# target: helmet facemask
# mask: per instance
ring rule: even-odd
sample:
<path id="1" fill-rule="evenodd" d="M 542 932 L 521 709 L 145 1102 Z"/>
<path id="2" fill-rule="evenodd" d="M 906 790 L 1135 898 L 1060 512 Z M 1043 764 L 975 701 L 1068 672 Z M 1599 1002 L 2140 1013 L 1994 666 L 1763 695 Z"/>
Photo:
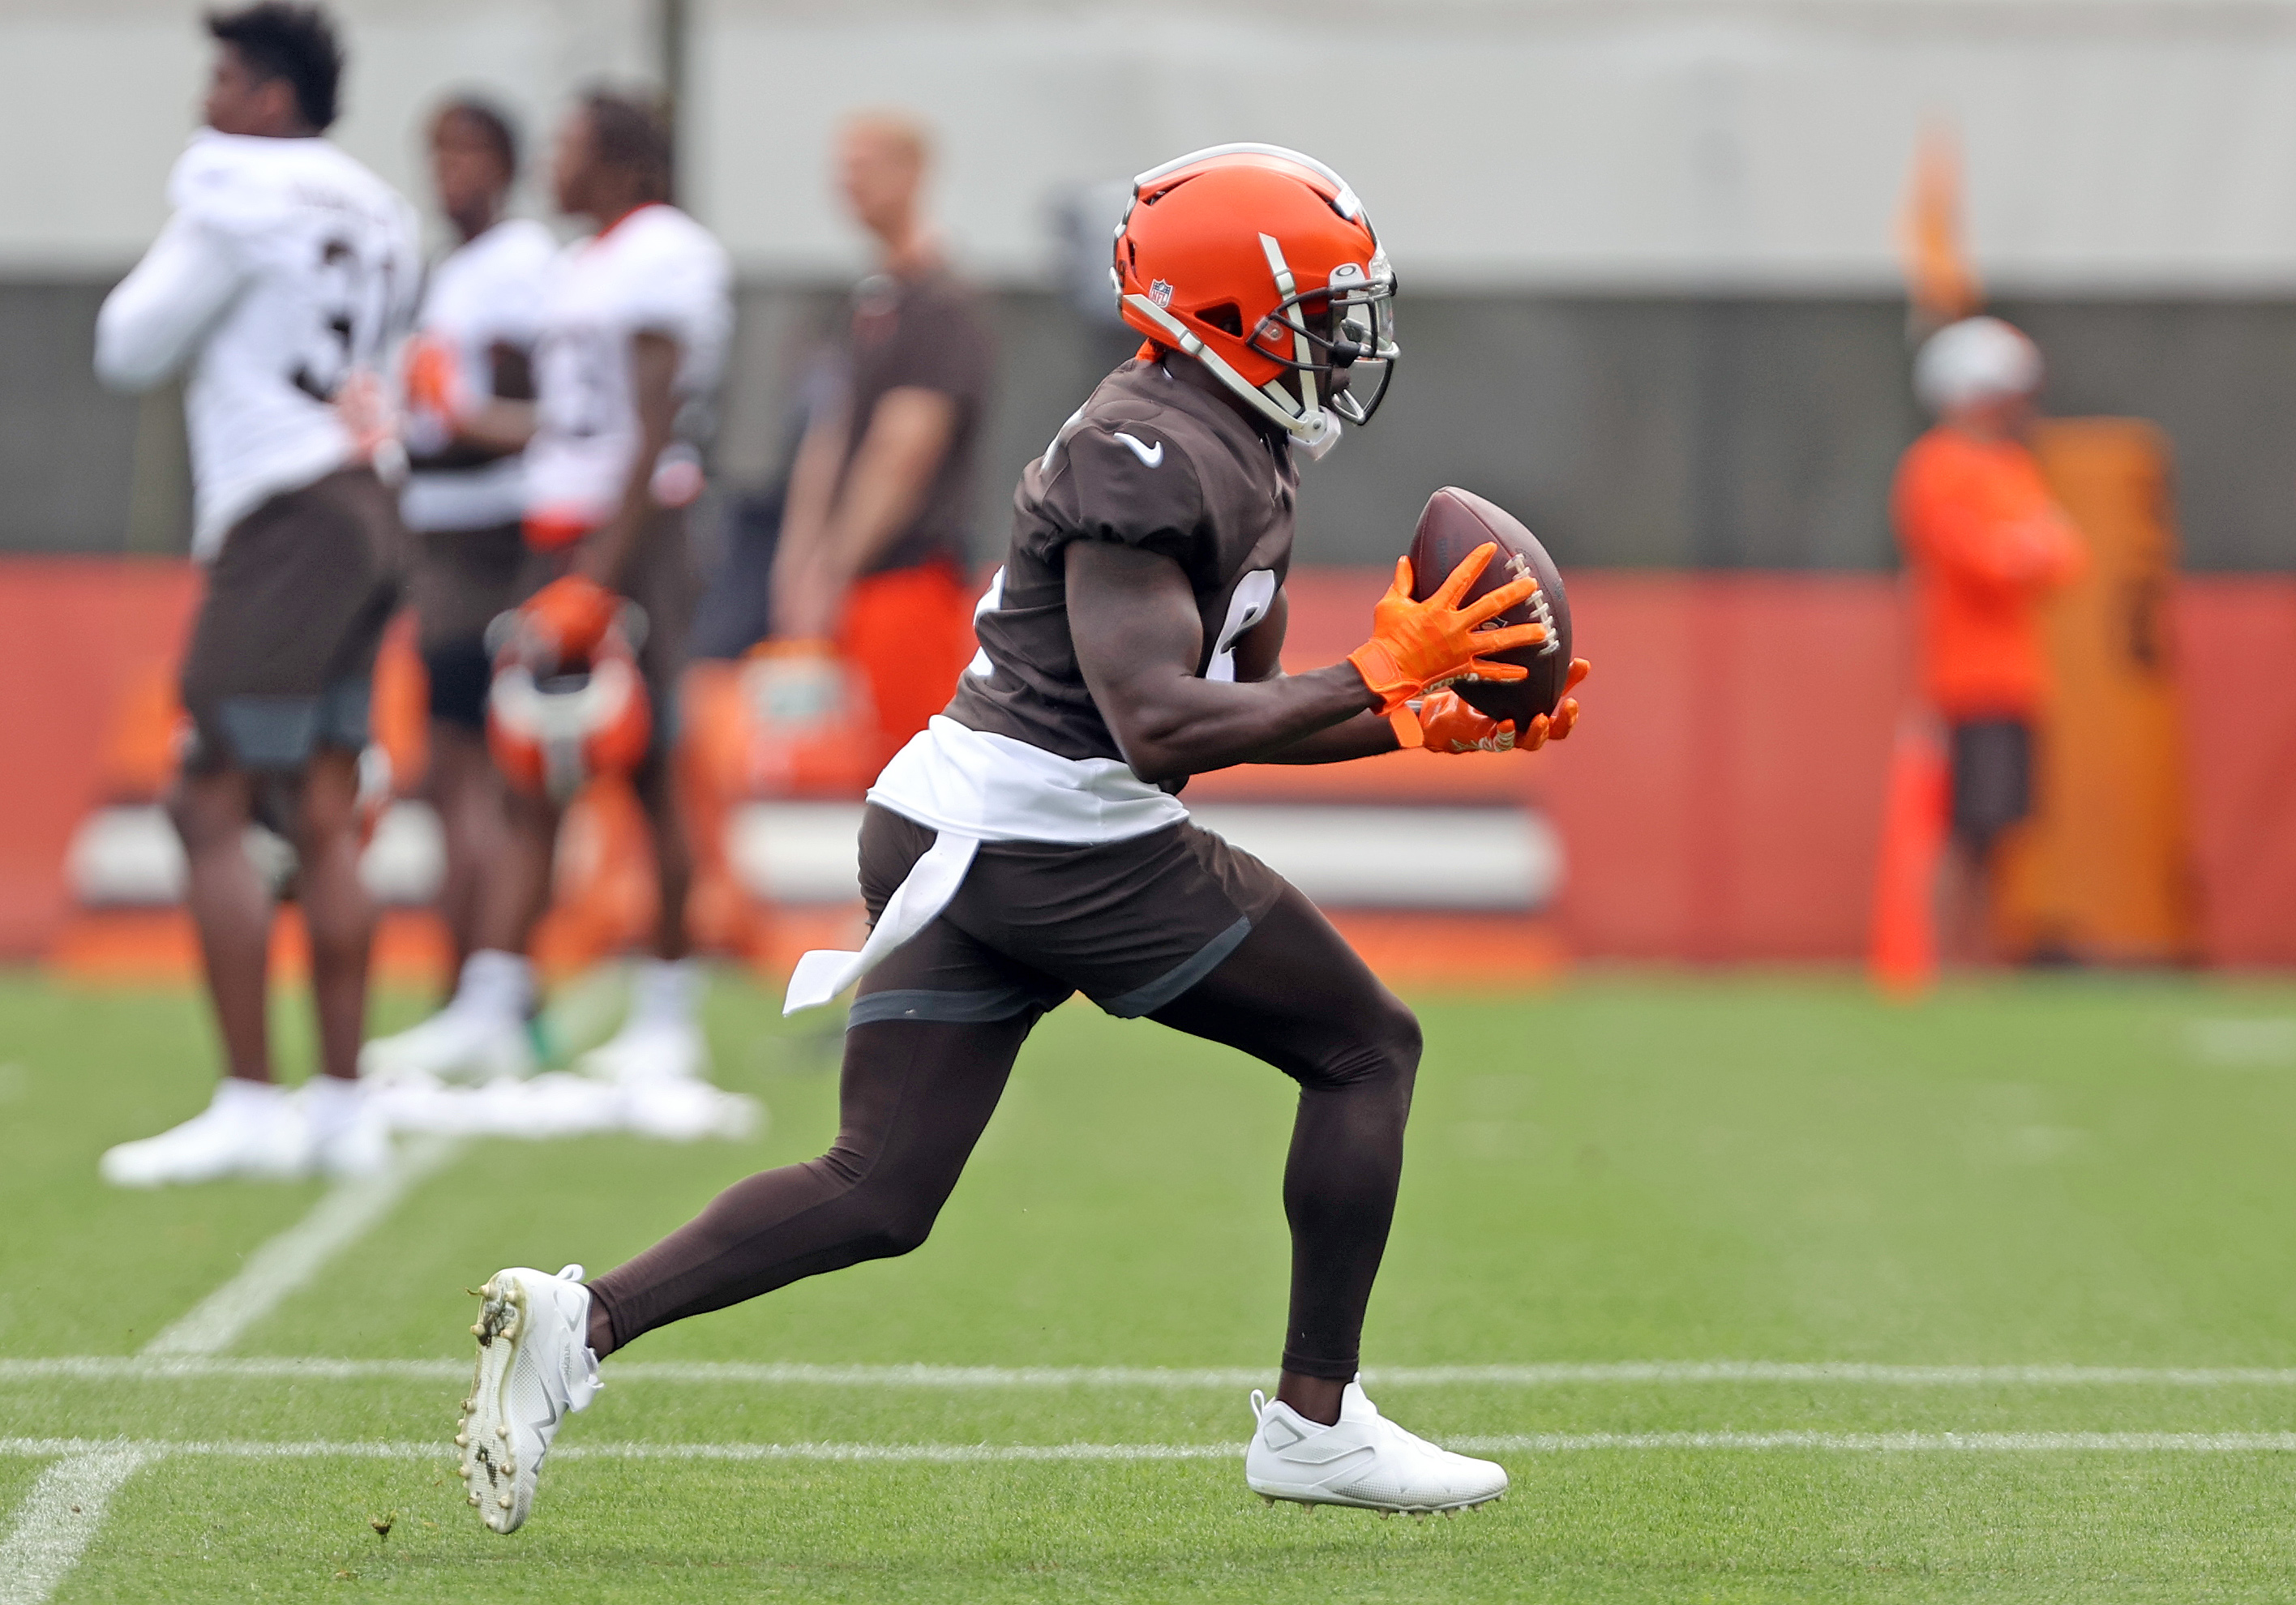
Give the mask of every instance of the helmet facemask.
<path id="1" fill-rule="evenodd" d="M 1251 333 L 1253 348 L 1297 374 L 1297 403 L 1308 414 L 1322 405 L 1349 423 L 1366 424 L 1381 404 L 1392 379 L 1400 351 L 1394 337 L 1395 277 L 1382 253 L 1374 252 L 1369 264 L 1342 263 L 1333 267 L 1325 288 L 1299 291 L 1277 242 L 1265 234 L 1260 238 L 1284 297 Z"/>

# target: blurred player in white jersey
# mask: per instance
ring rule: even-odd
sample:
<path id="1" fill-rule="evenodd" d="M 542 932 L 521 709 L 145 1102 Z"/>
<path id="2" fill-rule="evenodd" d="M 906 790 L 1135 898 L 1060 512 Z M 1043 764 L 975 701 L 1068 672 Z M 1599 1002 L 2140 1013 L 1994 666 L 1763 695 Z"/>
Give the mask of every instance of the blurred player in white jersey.
<path id="1" fill-rule="evenodd" d="M 334 119 L 342 57 L 329 20 L 315 8 L 266 3 L 207 20 L 217 47 L 204 121 L 169 178 L 170 221 L 143 260 L 106 301 L 97 323 L 96 369 L 107 384 L 141 390 L 184 369 L 195 495 L 193 554 L 207 569 L 207 592 L 182 668 L 181 694 L 193 727 L 169 806 L 188 856 L 188 893 L 229 1071 L 205 1112 L 160 1136 L 113 1148 L 102 1162 L 106 1178 L 127 1185 L 372 1169 L 387 1157 L 386 1137 L 361 1107 L 356 1079 L 374 909 L 357 876 L 359 757 L 367 742 L 370 672 L 404 575 L 406 537 L 393 498 L 368 463 L 374 439 L 338 400 L 373 390 L 374 369 L 407 315 L 420 277 L 414 218 L 405 200 L 321 135 Z M 242 839 L 258 813 L 291 838 L 298 854 L 297 890 L 308 929 L 323 1070 L 297 1099 L 273 1083 L 266 1012 L 272 901 Z"/>
<path id="2" fill-rule="evenodd" d="M 661 898 L 652 959 L 639 969 L 628 1020 L 618 1036 L 585 1057 L 581 1069 L 630 1083 L 685 1078 L 706 1068 L 697 1014 L 701 976 L 690 954 L 684 911 L 691 869 L 670 757 L 677 687 L 696 591 L 684 512 L 701 488 L 699 439 L 732 324 L 730 263 L 716 239 L 669 202 L 671 153 L 667 127 L 654 109 L 618 94 L 594 93 L 567 116 L 554 149 L 554 185 L 560 209 L 589 221 L 595 231 L 561 254 L 541 300 L 536 359 L 537 429 L 526 453 L 526 595 L 508 654 L 540 661 L 568 643 L 597 642 L 634 602 L 644 617 L 637 657 L 652 709 L 650 745 L 632 777 L 652 827 Z M 430 1022 L 369 1051 L 377 1068 L 442 1076 L 486 1074 L 521 1054 L 535 987 L 526 948 L 547 898 L 562 797 L 513 790 L 508 847 L 486 884 L 475 950 L 453 1002 Z"/>
<path id="3" fill-rule="evenodd" d="M 505 114 L 484 102 L 460 97 L 439 107 L 429 126 L 432 170 L 439 206 L 459 242 L 432 267 L 405 364 L 404 441 L 414 469 L 400 505 L 416 543 L 411 587 L 430 693 L 430 790 L 444 831 L 446 869 L 440 903 L 460 970 L 472 960 L 485 874 L 502 854 L 507 828 L 501 782 L 485 747 L 486 711 L 492 662 L 484 639 L 490 621 L 514 604 L 526 551 L 521 528 L 527 492 L 521 449 L 533 430 L 532 361 L 540 299 L 558 256 L 558 242 L 541 223 L 504 215 L 519 166 L 517 135 Z M 522 1033 L 489 1038 L 476 1073 L 524 1074 L 532 1058 Z M 361 1060 L 369 1071 L 390 1069 L 392 1044 L 421 1052 L 420 1030 L 369 1044 Z"/>

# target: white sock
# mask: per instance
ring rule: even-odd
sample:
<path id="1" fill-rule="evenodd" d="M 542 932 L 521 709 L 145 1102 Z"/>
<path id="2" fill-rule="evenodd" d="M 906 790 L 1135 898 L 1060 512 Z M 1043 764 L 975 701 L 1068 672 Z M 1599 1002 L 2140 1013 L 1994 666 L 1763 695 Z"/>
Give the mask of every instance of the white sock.
<path id="1" fill-rule="evenodd" d="M 324 1074 L 314 1075 L 304 1085 L 303 1095 L 307 1116 L 314 1138 L 324 1142 L 354 1125 L 359 1118 L 365 1094 L 359 1082 Z"/>
<path id="2" fill-rule="evenodd" d="M 706 975 L 698 959 L 690 956 L 678 961 L 646 960 L 640 962 L 633 978 L 630 1007 L 625 1029 L 641 1026 L 679 1026 L 692 1023 L 696 1015 Z"/>
<path id="3" fill-rule="evenodd" d="M 210 1104 L 211 1109 L 230 1113 L 252 1115 L 275 1110 L 286 1095 L 284 1089 L 274 1083 L 255 1081 L 234 1076 L 226 1076 L 220 1080 Z"/>
<path id="4" fill-rule="evenodd" d="M 524 955 L 501 950 L 480 950 L 471 954 L 463 967 L 453 1007 L 522 1024 L 531 1007 L 536 990 L 531 962 Z"/>

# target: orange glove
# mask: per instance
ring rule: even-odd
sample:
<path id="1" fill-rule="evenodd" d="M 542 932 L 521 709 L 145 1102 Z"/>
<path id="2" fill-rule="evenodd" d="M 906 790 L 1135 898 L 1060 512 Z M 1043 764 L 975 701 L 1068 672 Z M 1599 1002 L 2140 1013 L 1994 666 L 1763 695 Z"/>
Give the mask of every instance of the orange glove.
<path id="1" fill-rule="evenodd" d="M 1391 588 L 1374 607 L 1373 636 L 1348 656 L 1370 691 L 1381 700 L 1377 711 L 1391 719 L 1403 747 L 1420 747 L 1423 740 L 1408 700 L 1469 674 L 1492 682 L 1526 678 L 1526 668 L 1486 659 L 1478 654 L 1538 645 L 1547 638 L 1545 626 L 1534 624 L 1483 630 L 1478 627 L 1537 592 L 1537 580 L 1528 577 L 1509 583 L 1464 608 L 1458 599 L 1480 575 L 1497 548 L 1485 542 L 1459 564 L 1435 594 L 1423 602 L 1412 598 L 1414 577 L 1408 556 L 1399 558 Z"/>
<path id="2" fill-rule="evenodd" d="M 1586 678 L 1592 667 L 1587 659 L 1573 658 L 1566 679 L 1566 693 L 1554 714 L 1534 716 L 1528 732 L 1518 735 L 1512 721 L 1494 721 L 1447 689 L 1431 692 L 1417 705 L 1416 715 L 1427 749 L 1440 752 L 1535 750 L 1550 740 L 1565 740 L 1575 726 L 1580 708 L 1576 699 L 1567 694 Z"/>
<path id="3" fill-rule="evenodd" d="M 434 337 L 419 334 L 409 339 L 405 354 L 404 389 L 409 407 L 431 414 L 449 427 L 462 416 L 462 392 L 454 349 L 447 343 Z"/>
<path id="4" fill-rule="evenodd" d="M 1573 657 L 1567 673 L 1563 696 L 1552 717 L 1543 715 L 1533 717 L 1531 732 L 1517 744 L 1527 749 L 1537 749 L 1547 741 L 1566 740 L 1574 728 L 1579 713 L 1579 703 L 1570 692 L 1586 679 L 1591 671 L 1590 660 Z"/>
<path id="5" fill-rule="evenodd" d="M 569 575 L 547 584 L 519 610 L 519 648 L 529 656 L 547 659 L 561 666 L 589 658 L 618 620 L 622 602 L 614 593 L 581 575 Z"/>
<path id="6" fill-rule="evenodd" d="M 1513 721 L 1494 721 L 1447 689 L 1430 692 L 1416 705 L 1415 713 L 1426 749 L 1436 752 L 1464 753 L 1473 751 L 1498 752 L 1511 750 L 1517 742 Z"/>

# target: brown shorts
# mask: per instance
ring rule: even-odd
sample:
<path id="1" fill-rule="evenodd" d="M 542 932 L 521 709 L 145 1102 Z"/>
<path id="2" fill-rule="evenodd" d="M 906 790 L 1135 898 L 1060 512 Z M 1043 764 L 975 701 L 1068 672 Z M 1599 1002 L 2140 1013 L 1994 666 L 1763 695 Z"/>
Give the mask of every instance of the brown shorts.
<path id="1" fill-rule="evenodd" d="M 645 615 L 645 631 L 636 655 L 652 703 L 652 752 L 665 754 L 676 735 L 676 692 L 684 668 L 700 584 L 688 545 L 684 511 L 659 509 L 640 536 L 622 594 L 639 606 Z M 527 553 L 513 599 L 520 603 L 574 569 L 579 545 Z"/>
<path id="2" fill-rule="evenodd" d="M 368 469 L 339 470 L 308 486 L 274 496 L 232 528 L 207 576 L 207 591 L 181 670 L 179 692 L 196 731 L 184 766 L 195 772 L 236 767 L 257 771 L 297 771 L 323 746 L 354 751 L 366 745 L 371 675 L 384 629 L 397 606 L 406 564 L 407 540 L 392 495 Z"/>
<path id="3" fill-rule="evenodd" d="M 1002 1020 L 1031 1009 L 1049 1009 L 1079 989 L 1112 1016 L 1133 1018 L 1154 1013 L 1192 988 L 1232 954 L 1286 888 L 1283 879 L 1261 862 L 1191 823 L 1183 823 L 1098 847 L 1027 842 L 982 844 L 955 897 L 925 929 L 878 963 L 861 982 L 848 1024 L 895 1020 L 964 1023 Z M 861 884 L 872 921 L 937 833 L 886 808 L 871 804 L 865 810 L 859 840 Z"/>
<path id="4" fill-rule="evenodd" d="M 493 618 L 516 604 L 528 553 L 521 526 L 514 523 L 480 529 L 418 532 L 408 594 L 418 621 L 420 651 L 426 672 L 431 717 L 482 732 L 493 664 L 484 639 Z"/>
<path id="5" fill-rule="evenodd" d="M 408 585 L 408 599 L 418 618 L 420 644 L 426 652 L 437 646 L 482 641 L 492 619 L 521 600 L 518 589 L 529 553 L 520 525 L 513 523 L 480 529 L 419 531 L 414 537 L 414 561 Z"/>

